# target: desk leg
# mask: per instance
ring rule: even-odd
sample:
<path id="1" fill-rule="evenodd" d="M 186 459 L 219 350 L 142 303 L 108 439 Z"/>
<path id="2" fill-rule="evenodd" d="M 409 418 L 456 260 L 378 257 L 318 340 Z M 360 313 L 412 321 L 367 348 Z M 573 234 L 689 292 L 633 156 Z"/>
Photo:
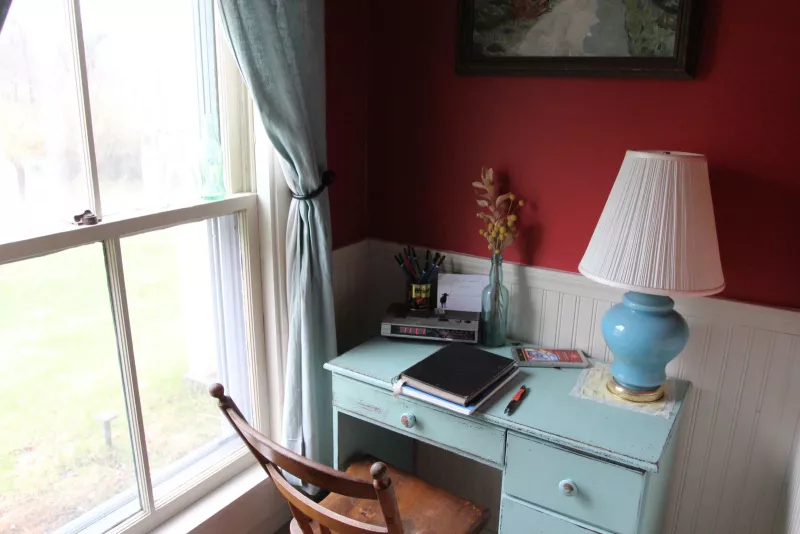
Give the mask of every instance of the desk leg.
<path id="1" fill-rule="evenodd" d="M 395 467 L 408 472 L 414 473 L 414 445 L 415 441 L 411 438 L 350 415 L 334 407 L 333 413 L 334 443 L 334 467 L 341 470 L 346 467 L 351 459 L 364 455 L 370 455 Z"/>

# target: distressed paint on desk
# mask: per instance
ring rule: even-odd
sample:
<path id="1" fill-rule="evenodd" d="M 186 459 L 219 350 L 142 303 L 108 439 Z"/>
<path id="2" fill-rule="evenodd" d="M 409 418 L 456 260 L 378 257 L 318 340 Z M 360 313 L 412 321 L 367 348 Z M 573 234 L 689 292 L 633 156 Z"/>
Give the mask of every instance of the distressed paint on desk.
<path id="1" fill-rule="evenodd" d="M 393 380 L 404 370 L 438 349 L 441 345 L 377 338 L 324 365 L 333 373 L 333 397 L 338 461 L 360 447 L 378 457 L 385 456 L 380 450 L 368 450 L 380 443 L 390 455 L 405 455 L 411 448 L 406 440 L 411 437 L 503 469 L 503 500 L 517 498 L 528 507 L 517 510 L 513 516 L 530 517 L 544 513 L 552 526 L 542 532 L 559 532 L 591 525 L 620 534 L 652 534 L 651 521 L 642 518 L 660 517 L 664 507 L 663 490 L 670 467 L 668 462 L 658 473 L 663 453 L 670 450 L 673 431 L 688 384 L 678 381 L 675 413 L 668 419 L 621 409 L 569 396 L 581 370 L 523 368 L 512 387 L 505 388 L 490 399 L 481 411 L 466 417 L 403 396 L 396 398 L 391 393 Z M 530 393 L 511 417 L 501 413 L 521 382 L 531 387 Z M 579 488 L 576 498 L 562 495 L 557 484 L 561 476 L 576 479 Z M 417 423 L 410 426 L 400 422 L 403 414 L 415 414 Z M 364 421 L 374 424 L 370 429 L 344 428 L 342 423 L 359 425 Z M 394 431 L 400 441 L 377 435 L 376 431 Z M 492 352 L 509 356 L 509 346 Z M 505 533 L 510 527 L 501 519 L 500 530 Z M 508 517 L 512 525 L 518 520 Z"/>
<path id="2" fill-rule="evenodd" d="M 501 503 L 501 526 L 499 534 L 610 534 L 605 531 L 591 526 L 572 523 L 553 515 L 547 511 L 536 507 L 512 497 L 504 496 Z"/>
<path id="3" fill-rule="evenodd" d="M 635 534 L 638 528 L 640 504 L 645 485 L 645 473 L 574 453 L 513 433 L 508 433 L 507 466 L 503 484 L 504 493 L 555 511 L 561 514 L 622 534 Z M 559 489 L 559 482 L 568 479 L 577 487 L 573 495 L 567 496 Z"/>
<path id="4" fill-rule="evenodd" d="M 712 298 L 680 299 L 676 305 L 691 325 L 690 345 L 668 367 L 668 375 L 693 382 L 681 412 L 684 420 L 677 441 L 663 534 L 703 534 L 719 532 L 781 534 L 800 534 L 800 403 L 800 390 L 786 385 L 800 382 L 800 312 Z M 603 312 L 622 298 L 622 291 L 592 282 L 577 274 L 504 263 L 504 280 L 510 291 L 509 332 L 513 337 L 540 344 L 578 347 L 599 361 L 611 359 L 599 327 Z M 342 352 L 373 337 L 379 330 L 381 317 L 389 303 L 403 300 L 404 278 L 391 256 L 405 244 L 368 240 L 334 251 L 334 275 L 337 305 L 355 312 L 343 315 L 337 307 L 337 327 Z M 500 517 L 499 473 L 486 488 L 475 482 L 496 471 L 420 442 L 417 446 L 417 462 L 437 485 L 491 507 L 493 517 Z M 479 274 L 488 272 L 489 260 L 447 251 L 447 272 Z"/>
<path id="5" fill-rule="evenodd" d="M 350 378 L 334 375 L 333 379 L 334 403 L 337 409 L 364 417 L 406 435 L 424 441 L 442 445 L 455 452 L 499 468 L 503 466 L 505 445 L 505 431 L 502 427 L 486 424 L 469 417 L 463 417 L 422 402 L 404 397 L 394 399 L 391 394 Z M 410 429 L 403 426 L 400 419 L 405 412 L 416 416 L 416 422 Z"/>
<path id="6" fill-rule="evenodd" d="M 365 456 L 371 456 L 377 458 L 407 472 L 414 472 L 415 443 L 414 439 L 388 430 L 369 421 L 358 418 L 357 414 L 352 414 L 334 407 L 333 413 L 334 421 L 334 468 L 345 470 L 352 460 Z"/>
<path id="7" fill-rule="evenodd" d="M 674 421 L 682 406 L 688 387 L 686 381 L 675 381 L 676 401 L 675 409 L 670 419 L 637 413 L 570 396 L 570 392 L 581 371 L 576 369 L 524 368 L 514 383 L 524 383 L 531 388 L 530 393 L 512 416 L 504 415 L 503 410 L 514 393 L 513 388 L 506 388 L 471 417 L 541 439 L 648 471 L 657 472 L 659 460 L 675 426 Z M 326 369 L 389 390 L 394 379 L 406 369 L 423 359 L 443 346 L 437 343 L 396 340 L 376 337 L 326 364 Z M 510 347 L 501 347 L 490 351 L 510 358 Z"/>

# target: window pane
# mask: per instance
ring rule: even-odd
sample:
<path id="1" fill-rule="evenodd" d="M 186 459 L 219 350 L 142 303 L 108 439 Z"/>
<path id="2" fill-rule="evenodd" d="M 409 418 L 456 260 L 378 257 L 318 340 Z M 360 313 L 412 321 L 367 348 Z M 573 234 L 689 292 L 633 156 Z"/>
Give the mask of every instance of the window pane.
<path id="1" fill-rule="evenodd" d="M 0 389 L 3 403 L 0 418 L 0 532 L 49 532 L 73 521 L 96 520 L 127 505 L 125 516 L 139 510 L 130 440 L 105 271 L 102 245 L 96 244 L 0 267 Z"/>
<path id="2" fill-rule="evenodd" d="M 213 37 L 201 32 L 200 8 L 211 1 L 183 0 L 81 0 L 81 8 L 86 46 L 86 52 L 103 212 L 112 214 L 143 208 L 155 208 L 198 197 L 198 173 L 201 127 L 207 112 L 216 129 L 216 97 L 203 90 L 205 77 L 214 80 L 213 59 Z"/>
<path id="3" fill-rule="evenodd" d="M 125 238 L 122 242 L 122 254 L 147 445 L 156 498 L 160 498 L 216 460 L 221 446 L 240 447 L 240 443 L 208 394 L 207 389 L 212 382 L 221 381 L 246 414 L 249 402 L 242 307 L 241 270 L 235 217 L 199 222 Z"/>
<path id="4" fill-rule="evenodd" d="M 72 47 L 63 0 L 25 0 L 13 2 L 0 35 L 0 209 L 8 220 L 26 220 L 26 225 L 0 225 L 0 242 L 19 236 L 20 230 L 31 233 L 30 223 L 46 227 L 54 222 L 69 223 L 72 215 L 88 208 L 88 200 L 75 73 L 73 68 Z"/>

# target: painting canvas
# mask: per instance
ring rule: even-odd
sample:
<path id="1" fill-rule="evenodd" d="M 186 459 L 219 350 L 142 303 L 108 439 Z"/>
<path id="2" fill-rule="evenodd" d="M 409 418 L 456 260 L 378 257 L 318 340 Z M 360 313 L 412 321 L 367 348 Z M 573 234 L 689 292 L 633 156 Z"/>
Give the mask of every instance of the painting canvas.
<path id="1" fill-rule="evenodd" d="M 689 76 L 693 75 L 698 20 L 693 0 L 461 0 L 458 70 L 466 74 L 514 73 L 519 74 L 572 74 L 634 76 Z"/>

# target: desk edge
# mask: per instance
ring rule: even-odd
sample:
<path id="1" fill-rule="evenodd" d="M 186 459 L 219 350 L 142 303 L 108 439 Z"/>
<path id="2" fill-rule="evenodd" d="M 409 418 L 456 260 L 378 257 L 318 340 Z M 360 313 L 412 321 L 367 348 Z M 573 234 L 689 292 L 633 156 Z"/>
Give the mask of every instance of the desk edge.
<path id="1" fill-rule="evenodd" d="M 615 452 L 526 426 L 517 424 L 512 421 L 488 415 L 478 410 L 471 416 L 479 420 L 547 442 L 552 443 L 592 455 L 596 457 L 609 459 L 637 469 L 655 473 L 659 472 L 659 465 L 661 456 L 654 462 L 648 460 L 620 454 Z M 391 384 L 376 378 L 333 365 L 329 362 L 324 364 L 324 368 L 332 373 L 352 379 L 386 390 L 391 391 Z M 676 439 L 675 433 L 677 418 L 665 442 L 665 446 L 662 450 L 662 456 L 667 445 L 671 439 Z M 458 417 L 465 417 L 448 411 L 448 414 Z"/>

